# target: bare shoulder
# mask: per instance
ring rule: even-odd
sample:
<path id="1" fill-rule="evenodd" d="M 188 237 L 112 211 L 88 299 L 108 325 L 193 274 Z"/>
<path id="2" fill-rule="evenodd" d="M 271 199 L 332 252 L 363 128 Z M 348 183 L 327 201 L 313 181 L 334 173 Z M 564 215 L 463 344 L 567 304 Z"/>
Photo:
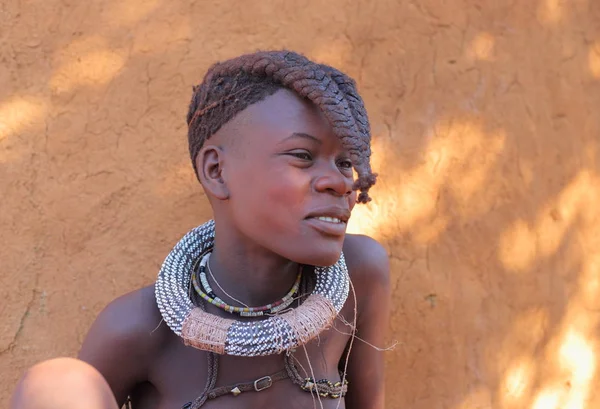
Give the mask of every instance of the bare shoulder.
<path id="1" fill-rule="evenodd" d="M 364 235 L 359 235 L 347 234 L 344 243 L 343 250 L 350 276 L 359 299 L 371 298 L 378 295 L 384 295 L 389 291 L 390 283 L 390 277 L 389 258 L 386 250 L 379 242 L 372 238 Z"/>
<path id="2" fill-rule="evenodd" d="M 115 339 L 125 342 L 129 341 L 134 342 L 139 346 L 150 344 L 155 344 L 160 336 L 160 332 L 153 338 L 153 330 L 158 327 L 161 321 L 161 315 L 156 304 L 154 294 L 154 286 L 149 286 L 126 294 L 110 302 L 99 315 L 91 328 L 86 341 L 94 341 L 90 338 Z"/>
<path id="3" fill-rule="evenodd" d="M 350 274 L 353 280 L 362 281 L 366 279 L 380 283 L 389 282 L 389 258 L 386 249 L 376 240 L 368 236 L 363 235 L 347 234 L 344 242 L 343 251 Z"/>
<path id="4" fill-rule="evenodd" d="M 94 322 L 85 339 L 79 354 L 79 358 L 95 367 L 105 377 L 120 404 L 130 389 L 135 383 L 146 381 L 148 370 L 154 357 L 167 341 L 169 333 L 164 325 L 160 325 L 162 318 L 155 301 L 153 285 L 127 294 L 116 299 L 106 306 Z"/>
<path id="5" fill-rule="evenodd" d="M 343 249 L 356 296 L 356 303 L 347 302 L 349 308 L 356 307 L 356 333 L 362 342 L 356 342 L 348 359 L 348 376 L 352 381 L 349 386 L 348 397 L 346 401 L 347 408 L 384 408 L 384 364 L 383 353 L 376 347 L 384 347 L 385 340 L 391 306 L 389 260 L 387 252 L 383 246 L 375 240 L 369 237 L 360 235 L 347 235 Z"/>

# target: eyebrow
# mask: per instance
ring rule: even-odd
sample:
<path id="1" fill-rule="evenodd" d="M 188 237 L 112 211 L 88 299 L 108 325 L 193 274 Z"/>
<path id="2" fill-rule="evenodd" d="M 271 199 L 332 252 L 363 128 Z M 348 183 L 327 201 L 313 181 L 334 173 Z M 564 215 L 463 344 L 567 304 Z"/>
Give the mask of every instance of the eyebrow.
<path id="1" fill-rule="evenodd" d="M 316 137 L 312 135 L 300 132 L 294 132 L 289 136 L 282 140 L 281 143 L 291 139 L 298 139 L 298 138 L 302 139 L 306 139 L 310 140 L 319 144 L 322 144 L 322 141 Z"/>

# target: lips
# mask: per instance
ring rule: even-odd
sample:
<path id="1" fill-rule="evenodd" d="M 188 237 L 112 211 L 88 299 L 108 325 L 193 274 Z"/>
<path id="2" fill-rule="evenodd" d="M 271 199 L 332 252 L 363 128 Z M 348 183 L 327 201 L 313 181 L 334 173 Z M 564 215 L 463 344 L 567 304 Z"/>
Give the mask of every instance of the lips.
<path id="1" fill-rule="evenodd" d="M 312 211 L 305 219 L 311 227 L 323 234 L 331 236 L 343 236 L 345 233 L 348 221 L 351 213 L 347 208 L 339 207 L 323 207 Z"/>
<path id="2" fill-rule="evenodd" d="M 306 219 L 315 218 L 320 219 L 324 219 L 323 221 L 331 222 L 334 221 L 340 222 L 347 223 L 350 217 L 351 213 L 349 209 L 345 207 L 335 206 L 329 206 L 313 209 L 306 217 Z"/>

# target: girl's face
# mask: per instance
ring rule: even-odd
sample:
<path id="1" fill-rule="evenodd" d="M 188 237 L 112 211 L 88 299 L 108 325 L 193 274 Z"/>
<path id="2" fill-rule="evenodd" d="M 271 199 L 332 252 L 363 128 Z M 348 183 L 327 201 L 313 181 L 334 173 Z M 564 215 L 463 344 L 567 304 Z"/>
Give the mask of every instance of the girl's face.
<path id="1" fill-rule="evenodd" d="M 222 161 L 221 176 L 228 193 L 227 199 L 212 203 L 223 207 L 224 212 L 215 211 L 215 215 L 226 215 L 229 224 L 235 226 L 243 238 L 280 256 L 298 263 L 321 266 L 334 264 L 341 254 L 347 223 L 357 195 L 352 191 L 354 176 L 350 156 L 317 107 L 288 90 L 280 90 L 268 98 L 245 109 L 219 131 L 209 143 L 227 140 L 222 146 Z"/>

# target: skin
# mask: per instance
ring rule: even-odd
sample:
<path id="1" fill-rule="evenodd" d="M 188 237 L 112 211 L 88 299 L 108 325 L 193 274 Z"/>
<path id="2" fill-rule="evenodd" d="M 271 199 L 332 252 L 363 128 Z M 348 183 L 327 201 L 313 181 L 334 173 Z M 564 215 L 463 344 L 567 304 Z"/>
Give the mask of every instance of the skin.
<path id="1" fill-rule="evenodd" d="M 387 253 L 378 242 L 365 236 L 349 235 L 324 222 L 307 216 L 335 214 L 344 219 L 355 204 L 352 166 L 348 154 L 318 109 L 289 91 L 281 90 L 268 98 L 245 109 L 208 140 L 196 159 L 199 177 L 213 208 L 216 225 L 215 249 L 211 257 L 211 268 L 221 286 L 231 295 L 249 305 L 262 305 L 280 298 L 292 287 L 300 263 L 308 265 L 330 265 L 336 262 L 343 250 L 356 294 L 356 303 L 352 292 L 333 326 L 295 353 L 300 365 L 315 375 L 300 373 L 320 379 L 339 380 L 338 366 L 344 367 L 343 356 L 350 339 L 350 327 L 342 321 L 357 322 L 357 336 L 374 345 L 383 346 L 389 311 L 389 268 Z M 162 321 L 154 297 L 154 288 L 150 286 L 128 294 L 110 303 L 93 325 L 82 347 L 79 358 L 95 367 L 105 378 L 120 406 L 130 394 L 134 409 L 175 409 L 196 398 L 204 388 L 207 376 L 207 360 L 205 352 L 186 346 Z M 338 407 L 354 409 L 382 409 L 384 405 L 383 354 L 365 343 L 355 339 L 348 362 L 349 393 Z M 282 380 L 263 392 L 249 392 L 207 401 L 204 408 L 319 408 L 321 403 L 288 380 Z M 220 356 L 218 386 L 248 382 L 283 369 L 283 358 L 279 356 L 245 358 Z M 338 400 L 321 399 L 322 408 L 337 408 Z M 213 314 L 231 317 L 226 313 L 210 305 L 206 309 Z M 230 300 L 213 285 L 215 292 L 225 300 Z"/>
<path id="2" fill-rule="evenodd" d="M 9 408 L 14 409 L 80 409 L 84 407 L 88 409 L 118 409 L 115 399 L 107 383 L 99 372 L 90 365 L 74 358 L 56 358 L 38 364 L 29 369 L 22 377 L 12 397 Z"/>

